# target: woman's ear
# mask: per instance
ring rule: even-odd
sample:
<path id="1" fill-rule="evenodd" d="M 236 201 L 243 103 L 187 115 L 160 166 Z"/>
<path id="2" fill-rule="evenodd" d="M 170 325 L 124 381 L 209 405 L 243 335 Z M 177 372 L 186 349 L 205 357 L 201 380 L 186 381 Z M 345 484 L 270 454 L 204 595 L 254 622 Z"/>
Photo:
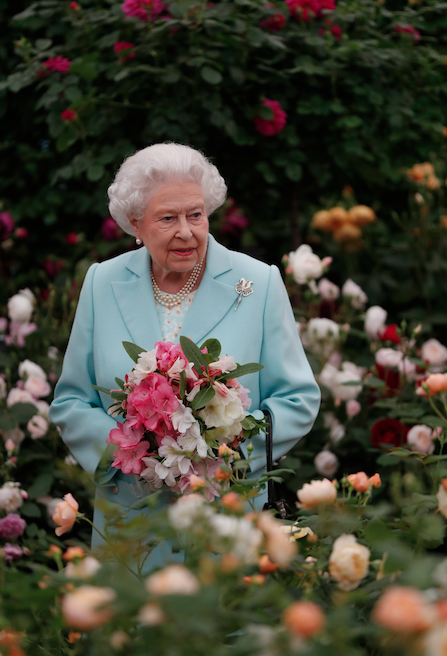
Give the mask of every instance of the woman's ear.
<path id="1" fill-rule="evenodd" d="M 140 237 L 139 230 L 139 222 L 132 215 L 128 215 L 128 218 L 133 231 L 135 237 L 138 238 Z"/>

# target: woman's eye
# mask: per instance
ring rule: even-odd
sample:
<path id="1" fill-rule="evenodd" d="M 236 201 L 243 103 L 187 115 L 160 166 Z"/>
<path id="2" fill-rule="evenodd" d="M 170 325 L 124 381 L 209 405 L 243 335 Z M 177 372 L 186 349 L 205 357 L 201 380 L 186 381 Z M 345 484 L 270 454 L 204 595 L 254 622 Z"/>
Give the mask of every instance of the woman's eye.
<path id="1" fill-rule="evenodd" d="M 197 212 L 192 214 L 191 213 L 190 218 L 192 218 L 197 219 L 201 217 L 201 212 Z"/>
<path id="2" fill-rule="evenodd" d="M 168 221 L 168 222 L 173 220 L 174 217 L 172 216 L 166 216 L 161 219 L 164 221 Z"/>

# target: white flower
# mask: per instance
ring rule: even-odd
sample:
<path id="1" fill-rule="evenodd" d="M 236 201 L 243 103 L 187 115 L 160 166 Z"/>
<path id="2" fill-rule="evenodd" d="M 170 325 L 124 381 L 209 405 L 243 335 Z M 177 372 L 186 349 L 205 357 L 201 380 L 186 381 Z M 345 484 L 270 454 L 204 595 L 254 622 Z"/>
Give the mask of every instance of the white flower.
<path id="1" fill-rule="evenodd" d="M 176 440 L 180 447 L 186 451 L 193 453 L 195 449 L 201 458 L 205 458 L 208 452 L 208 446 L 205 440 L 200 433 L 200 425 L 196 420 L 193 425 L 182 435 Z"/>
<path id="2" fill-rule="evenodd" d="M 438 501 L 438 507 L 441 514 L 447 519 L 447 491 L 443 484 L 441 484 L 436 495 L 436 497 Z"/>
<path id="3" fill-rule="evenodd" d="M 325 449 L 318 453 L 314 459 L 314 464 L 317 471 L 320 475 L 327 477 L 332 477 L 338 469 L 339 465 L 339 461 L 336 455 L 330 451 Z"/>
<path id="4" fill-rule="evenodd" d="M 39 365 L 27 359 L 19 364 L 18 371 L 20 377 L 23 378 L 24 376 L 29 377 L 33 376 L 41 379 L 47 381 L 47 376 L 44 370 Z"/>
<path id="5" fill-rule="evenodd" d="M 398 363 L 398 368 L 401 374 L 405 376 L 409 381 L 414 381 L 417 377 L 417 368 L 416 364 L 412 362 L 409 358 L 404 358 Z"/>
<path id="6" fill-rule="evenodd" d="M 423 643 L 424 645 L 424 656 L 444 656 L 447 652 L 447 625 L 444 623 L 440 623 L 428 632 L 425 635 Z"/>
<path id="7" fill-rule="evenodd" d="M 343 296 L 351 298 L 351 304 L 354 308 L 359 309 L 363 308 L 368 299 L 365 293 L 360 286 L 356 284 L 353 280 L 349 279 L 345 281 L 343 286 L 341 292 Z"/>
<path id="8" fill-rule="evenodd" d="M 133 370 L 131 378 L 138 384 L 142 382 L 146 377 L 149 373 L 153 373 L 157 369 L 156 349 L 152 349 L 151 351 L 143 352 L 139 355 L 137 362 Z"/>
<path id="9" fill-rule="evenodd" d="M 57 347 L 55 346 L 50 346 L 49 348 L 48 346 L 47 357 L 51 360 L 56 361 L 58 358 L 59 352 Z"/>
<path id="10" fill-rule="evenodd" d="M 326 300 L 333 300 L 338 298 L 340 294 L 340 288 L 335 284 L 325 278 L 321 278 L 318 284 L 318 290 L 321 296 Z"/>
<path id="11" fill-rule="evenodd" d="M 319 278 L 323 272 L 323 266 L 319 257 L 313 253 L 312 249 L 308 244 L 303 244 L 294 252 L 289 253 L 289 265 L 292 269 L 292 274 L 295 281 L 299 284 L 304 284 L 311 280 Z"/>
<path id="12" fill-rule="evenodd" d="M 220 370 L 224 373 L 229 373 L 237 368 L 234 358 L 231 356 L 225 355 L 217 361 L 209 364 L 209 370 Z"/>
<path id="13" fill-rule="evenodd" d="M 32 317 L 35 299 L 34 294 L 27 288 L 20 291 L 8 300 L 8 314 L 11 321 L 21 324 L 28 323 Z"/>
<path id="14" fill-rule="evenodd" d="M 246 412 L 243 407 L 240 398 L 234 389 L 229 389 L 229 394 L 224 398 L 218 394 L 197 413 L 203 420 L 208 428 L 217 428 L 224 427 L 231 428 L 235 422 L 240 422 L 246 417 Z"/>
<path id="15" fill-rule="evenodd" d="M 142 607 L 139 611 L 138 616 L 138 621 L 142 624 L 148 626 L 156 626 L 162 624 L 166 619 L 164 614 L 162 610 L 158 604 L 152 603 L 148 603 Z"/>
<path id="16" fill-rule="evenodd" d="M 190 407 L 185 407 L 180 401 L 178 406 L 171 416 L 171 422 L 175 430 L 182 434 L 186 432 L 193 424 L 197 422 L 193 415 Z"/>
<path id="17" fill-rule="evenodd" d="M 261 544 L 263 535 L 259 529 L 253 526 L 252 522 L 244 518 L 239 517 L 217 514 L 210 518 L 210 523 L 211 527 L 215 532 L 212 539 L 214 549 L 219 553 L 231 553 L 240 561 L 247 564 L 256 563 L 259 559 L 259 548 Z"/>
<path id="18" fill-rule="evenodd" d="M 145 584 L 149 593 L 156 595 L 194 595 L 199 591 L 200 587 L 199 581 L 192 572 L 182 565 L 178 564 L 172 564 L 160 571 L 148 577 Z"/>
<path id="19" fill-rule="evenodd" d="M 403 358 L 402 352 L 395 350 L 391 348 L 380 348 L 375 354 L 375 360 L 378 365 L 385 367 L 398 367 Z"/>
<path id="20" fill-rule="evenodd" d="M 192 529 L 203 526 L 203 522 L 208 520 L 214 513 L 211 507 L 205 503 L 204 497 L 199 494 L 191 494 L 180 497 L 168 510 L 168 517 L 173 527 L 179 530 Z"/>
<path id="21" fill-rule="evenodd" d="M 0 400 L 6 398 L 7 394 L 7 389 L 6 382 L 3 377 L 0 376 Z"/>
<path id="22" fill-rule="evenodd" d="M 8 513 L 13 512 L 20 508 L 23 502 L 23 497 L 19 488 L 20 483 L 12 482 L 6 482 L 0 489 L 0 508 Z"/>
<path id="23" fill-rule="evenodd" d="M 166 435 L 162 440 L 158 450 L 159 455 L 165 458 L 162 463 L 164 467 L 170 468 L 174 466 L 178 467 L 179 471 L 184 475 L 188 473 L 191 467 L 191 461 L 187 454 L 180 446 L 176 440 Z M 158 469 L 156 468 L 158 475 L 163 478 L 160 474 Z"/>
<path id="24" fill-rule="evenodd" d="M 336 580 L 340 589 L 346 591 L 354 590 L 358 587 L 362 579 L 366 577 L 368 573 L 370 552 L 365 546 L 358 544 L 354 535 L 348 535 L 344 534 L 335 540 L 329 560 L 329 572 L 332 578 Z"/>
<path id="25" fill-rule="evenodd" d="M 312 509 L 318 505 L 331 503 L 335 501 L 337 494 L 336 488 L 332 482 L 326 478 L 322 480 L 313 480 L 309 483 L 305 483 L 301 489 L 297 491 L 297 495 L 299 502 L 296 506 L 306 509 Z"/>
<path id="26" fill-rule="evenodd" d="M 409 431 L 407 435 L 407 442 L 411 445 L 413 449 L 427 454 L 428 455 L 433 454 L 435 447 L 432 438 L 432 429 L 425 425 L 414 425 Z"/>
<path id="27" fill-rule="evenodd" d="M 364 327 L 367 334 L 371 339 L 377 339 L 379 334 L 385 327 L 385 323 L 387 316 L 387 311 L 379 306 L 372 306 L 366 310 L 365 321 Z"/>
<path id="28" fill-rule="evenodd" d="M 37 398 L 46 397 L 51 393 L 51 387 L 47 381 L 39 377 L 33 376 L 29 376 L 26 380 L 24 384 L 25 390 L 29 392 L 32 396 Z"/>
<path id="29" fill-rule="evenodd" d="M 323 414 L 323 418 L 324 426 L 330 430 L 330 436 L 332 441 L 336 444 L 345 436 L 345 428 L 338 420 L 332 412 L 328 412 Z"/>
<path id="30" fill-rule="evenodd" d="M 47 420 L 43 417 L 39 415 L 35 415 L 28 421 L 27 428 L 30 434 L 33 439 L 37 439 L 43 437 L 48 432 L 49 424 Z"/>
<path id="31" fill-rule="evenodd" d="M 141 471 L 140 476 L 146 480 L 151 488 L 154 490 L 160 489 L 163 485 L 163 481 L 157 473 L 156 471 L 156 467 L 159 463 L 159 461 L 152 457 L 145 457 L 141 460 L 146 464 L 146 468 Z"/>
<path id="32" fill-rule="evenodd" d="M 342 365 L 342 371 L 338 370 L 327 362 L 318 377 L 318 382 L 329 389 L 334 397 L 346 401 L 356 398 L 362 390 L 362 385 L 345 385 L 345 383 L 356 382 L 361 382 L 361 375 L 355 364 L 346 361 Z"/>
<path id="33" fill-rule="evenodd" d="M 49 419 L 49 405 L 46 401 L 42 400 L 34 400 L 34 405 L 38 408 L 39 414 L 47 419 Z"/>
<path id="34" fill-rule="evenodd" d="M 86 556 L 78 563 L 71 562 L 66 565 L 64 572 L 66 577 L 70 578 L 81 579 L 87 579 L 95 575 L 100 568 L 101 564 L 97 559 L 91 556 Z"/>
<path id="35" fill-rule="evenodd" d="M 9 393 L 6 402 L 8 407 L 9 407 L 17 403 L 29 403 L 35 405 L 35 401 L 31 393 L 25 390 L 17 388 L 12 388 Z"/>
<path id="36" fill-rule="evenodd" d="M 75 466 L 79 463 L 78 462 L 74 457 L 72 454 L 68 454 L 64 459 L 64 463 L 67 465 L 71 466 Z"/>
<path id="37" fill-rule="evenodd" d="M 324 356 L 329 357 L 336 347 L 336 343 L 339 337 L 339 325 L 330 319 L 317 317 L 310 319 L 302 336 L 303 344 L 313 352 L 321 352 Z"/>
<path id="38" fill-rule="evenodd" d="M 422 345 L 421 352 L 422 359 L 432 365 L 437 367 L 445 365 L 447 361 L 447 348 L 441 344 L 438 340 L 432 338 L 427 341 Z"/>
<path id="39" fill-rule="evenodd" d="M 162 462 L 157 462 L 155 468 L 155 472 L 160 479 L 162 479 L 168 487 L 174 487 L 176 484 L 176 478 L 181 475 L 181 473 L 176 462 L 170 467 L 166 467 Z"/>

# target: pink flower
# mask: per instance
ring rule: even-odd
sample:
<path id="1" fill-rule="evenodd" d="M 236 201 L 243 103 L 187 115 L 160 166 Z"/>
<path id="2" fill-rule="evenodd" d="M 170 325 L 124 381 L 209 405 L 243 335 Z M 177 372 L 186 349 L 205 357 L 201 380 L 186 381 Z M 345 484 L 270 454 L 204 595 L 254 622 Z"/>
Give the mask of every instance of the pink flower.
<path id="1" fill-rule="evenodd" d="M 15 226 L 15 222 L 9 212 L 0 212 L 0 243 L 8 238 L 12 233 Z"/>
<path id="2" fill-rule="evenodd" d="M 265 136 L 272 136 L 277 134 L 282 131 L 286 124 L 287 120 L 287 114 L 282 110 L 279 102 L 265 98 L 263 104 L 271 109 L 273 113 L 273 119 L 265 119 L 258 115 L 254 117 L 255 129 Z"/>
<path id="3" fill-rule="evenodd" d="M 59 537 L 72 528 L 76 520 L 77 512 L 80 506 L 71 493 L 64 495 L 64 500 L 58 503 L 52 516 L 52 520 L 59 525 L 55 530 L 56 535 Z"/>
<path id="4" fill-rule="evenodd" d="M 81 9 L 80 5 L 75 1 L 73 1 L 69 3 L 69 6 L 72 11 L 80 11 Z"/>
<path id="5" fill-rule="evenodd" d="M 109 436 L 105 441 L 109 444 L 117 444 L 122 449 L 132 448 L 138 444 L 144 437 L 144 429 L 140 427 L 136 428 L 130 426 L 128 422 L 123 423 L 117 422 L 117 428 L 111 430 Z"/>
<path id="6" fill-rule="evenodd" d="M 175 395 L 171 386 L 162 375 L 155 373 L 151 373 L 139 384 L 134 386 L 134 390 L 127 396 L 127 403 L 128 419 L 131 419 L 131 425 L 134 427 L 140 427 L 143 423 L 146 429 L 157 433 L 155 434 L 162 438 L 167 434 L 172 434 L 173 430 L 169 417 L 178 405 L 178 399 Z"/>
<path id="7" fill-rule="evenodd" d="M 67 122 L 71 122 L 77 119 L 78 117 L 77 113 L 74 111 L 69 109 L 65 109 L 61 114 L 61 117 L 63 121 Z"/>
<path id="8" fill-rule="evenodd" d="M 26 239 L 28 236 L 28 231 L 27 229 L 23 227 L 19 227 L 18 229 L 17 227 L 15 234 L 18 239 Z"/>
<path id="9" fill-rule="evenodd" d="M 29 376 L 25 382 L 24 389 L 30 393 L 34 397 L 40 398 L 47 397 L 51 391 L 51 387 L 47 381 L 37 376 Z"/>
<path id="10" fill-rule="evenodd" d="M 165 8 L 165 6 L 162 0 L 125 0 L 121 7 L 123 12 L 127 18 L 135 17 L 136 18 L 143 22 L 147 22 L 149 19 L 154 20 L 162 13 Z"/>
<path id="11" fill-rule="evenodd" d="M 41 64 L 46 68 L 48 72 L 54 72 L 67 73 L 72 65 L 71 61 L 61 56 L 58 56 L 54 58 L 50 58 Z"/>
<path id="12" fill-rule="evenodd" d="M 7 514 L 7 516 L 0 520 L 0 537 L 4 539 L 8 539 L 15 538 L 19 537 L 24 531 L 26 526 L 26 522 L 17 514 L 13 513 Z"/>
<path id="13" fill-rule="evenodd" d="M 413 36 L 413 39 L 415 43 L 419 42 L 421 37 L 420 32 L 413 27 L 411 26 L 399 26 L 399 25 L 394 27 L 395 31 L 399 33 L 405 33 Z"/>
<path id="14" fill-rule="evenodd" d="M 331 26 L 330 32 L 335 38 L 335 39 L 340 41 L 342 37 L 342 30 L 340 26 L 336 25 L 335 24 L 332 28 Z"/>
<path id="15" fill-rule="evenodd" d="M 125 61 L 136 57 L 136 53 L 132 52 L 133 53 L 127 52 L 135 48 L 134 44 L 124 41 L 120 42 L 116 41 L 114 44 L 114 53 L 117 54 L 122 51 L 125 51 L 129 54 L 124 54 L 119 58 L 118 63 L 121 64 Z"/>
<path id="16" fill-rule="evenodd" d="M 11 562 L 15 559 L 19 558 L 26 553 L 26 552 L 21 549 L 18 545 L 9 543 L 5 543 L 3 550 L 3 555 L 6 562 Z"/>
<path id="17" fill-rule="evenodd" d="M 322 10 L 335 10 L 335 0 L 285 0 L 290 12 L 296 20 L 308 22 L 312 19 L 322 17 Z"/>
<path id="18" fill-rule="evenodd" d="M 70 245 L 75 245 L 77 244 L 79 240 L 79 236 L 78 234 L 74 232 L 69 232 L 65 237 L 65 242 Z"/>
<path id="19" fill-rule="evenodd" d="M 359 402 L 355 399 L 351 399 L 347 401 L 346 406 L 346 411 L 348 416 L 351 417 L 355 416 L 360 413 L 361 409 L 361 406 Z"/>
<path id="20" fill-rule="evenodd" d="M 43 417 L 39 415 L 36 415 L 30 419 L 27 425 L 28 430 L 32 439 L 38 439 L 44 436 L 48 431 L 49 425 L 47 420 Z"/>
<path id="21" fill-rule="evenodd" d="M 150 443 L 146 441 L 142 441 L 134 447 L 122 448 L 118 448 L 114 455 L 115 459 L 112 464 L 112 466 L 122 470 L 123 473 L 127 475 L 134 473 L 139 475 L 144 467 L 141 459 L 150 455 L 148 451 L 150 447 Z"/>
<path id="22" fill-rule="evenodd" d="M 25 337 L 37 330 L 37 324 L 29 322 L 23 323 L 18 323 L 11 320 L 9 328 L 9 335 L 5 336 L 5 341 L 7 345 L 15 344 L 20 347 L 25 347 Z"/>
<path id="23" fill-rule="evenodd" d="M 101 231 L 103 238 L 107 241 L 112 241 L 120 238 L 123 236 L 123 232 L 112 217 L 104 217 L 101 227 Z"/>

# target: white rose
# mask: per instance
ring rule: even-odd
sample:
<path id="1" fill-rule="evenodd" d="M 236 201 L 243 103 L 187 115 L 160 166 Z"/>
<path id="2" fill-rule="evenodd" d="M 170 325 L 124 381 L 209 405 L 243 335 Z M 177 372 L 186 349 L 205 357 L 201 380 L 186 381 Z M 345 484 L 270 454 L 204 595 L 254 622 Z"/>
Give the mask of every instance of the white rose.
<path id="1" fill-rule="evenodd" d="M 365 293 L 360 286 L 356 284 L 353 280 L 349 279 L 345 281 L 345 282 L 341 290 L 342 295 L 351 298 L 351 304 L 354 308 L 359 309 L 363 308 L 368 299 Z"/>
<path id="2" fill-rule="evenodd" d="M 385 327 L 385 323 L 387 316 L 387 311 L 379 306 L 373 306 L 368 308 L 366 312 L 365 321 L 364 327 L 367 334 L 371 339 L 377 339 L 379 334 Z"/>
<path id="3" fill-rule="evenodd" d="M 289 254 L 289 265 L 292 269 L 292 274 L 295 281 L 299 284 L 305 284 L 310 280 L 319 278 L 323 272 L 323 268 L 321 260 L 317 255 L 313 253 L 312 249 L 309 245 L 303 244 L 296 251 Z"/>
<path id="4" fill-rule="evenodd" d="M 51 386 L 47 381 L 35 376 L 31 376 L 27 378 L 24 384 L 25 390 L 29 392 L 32 396 L 38 398 L 42 397 L 46 397 L 50 394 L 51 390 Z"/>
<path id="5" fill-rule="evenodd" d="M 330 390 L 332 389 L 333 382 L 338 372 L 338 369 L 327 362 L 317 377 L 319 384 L 324 386 Z"/>
<path id="6" fill-rule="evenodd" d="M 6 398 L 7 394 L 7 390 L 6 381 L 0 375 L 0 400 Z"/>
<path id="7" fill-rule="evenodd" d="M 323 340 L 328 338 L 335 339 L 339 337 L 339 325 L 332 320 L 325 318 L 318 317 L 310 319 L 307 325 L 307 332 L 311 339 L 318 340 Z"/>
<path id="8" fill-rule="evenodd" d="M 354 385 L 345 385 L 345 383 L 357 382 L 361 383 L 361 376 L 358 371 L 356 366 L 353 363 L 345 362 L 342 365 L 342 371 L 337 371 L 332 381 L 331 391 L 334 397 L 346 401 L 357 398 L 357 396 L 362 392 L 362 384 Z"/>
<path id="9" fill-rule="evenodd" d="M 27 359 L 20 363 L 18 369 L 19 376 L 22 378 L 25 376 L 30 378 L 31 376 L 39 378 L 45 381 L 47 380 L 47 376 L 44 370 L 39 365 Z"/>
<path id="10" fill-rule="evenodd" d="M 157 604 L 153 603 L 149 603 L 140 608 L 138 615 L 138 621 L 142 624 L 148 626 L 156 626 L 162 624 L 166 618 L 161 608 Z"/>
<path id="11" fill-rule="evenodd" d="M 246 412 L 243 407 L 240 399 L 235 390 L 230 389 L 227 397 L 223 397 L 216 393 L 213 398 L 204 408 L 200 410 L 198 414 L 204 421 L 208 428 L 232 427 L 235 422 L 239 423 L 245 418 Z"/>
<path id="12" fill-rule="evenodd" d="M 358 544 L 354 535 L 342 535 L 335 540 L 329 560 L 329 572 L 332 578 L 336 580 L 340 589 L 346 591 L 354 590 L 358 587 L 362 579 L 366 577 L 368 573 L 370 553 L 369 549 L 362 545 Z"/>
<path id="13" fill-rule="evenodd" d="M 395 350 L 391 348 L 380 348 L 375 354 L 375 360 L 378 365 L 385 367 L 397 367 L 402 360 L 403 356 L 402 352 Z"/>
<path id="14" fill-rule="evenodd" d="M 57 360 L 58 358 L 59 352 L 57 347 L 55 346 L 50 346 L 49 348 L 48 346 L 47 357 L 52 360 Z"/>
<path id="15" fill-rule="evenodd" d="M 38 411 L 39 414 L 47 419 L 49 419 L 49 408 L 50 408 L 49 404 L 45 401 L 41 400 L 36 400 L 38 401 L 34 401 L 34 405 L 37 407 Z"/>
<path id="16" fill-rule="evenodd" d="M 6 402 L 8 407 L 9 407 L 17 403 L 29 403 L 35 405 L 35 401 L 32 395 L 29 391 L 23 390 L 19 388 L 12 388 L 9 393 Z"/>
<path id="17" fill-rule="evenodd" d="M 438 502 L 438 507 L 441 514 L 447 519 L 447 491 L 444 486 L 445 485 L 441 484 L 436 495 Z"/>
<path id="18" fill-rule="evenodd" d="M 91 556 L 87 556 L 77 563 L 72 562 L 68 563 L 64 570 L 65 576 L 69 578 L 80 579 L 87 579 L 95 575 L 101 566 L 100 562 L 95 558 Z"/>
<path id="19" fill-rule="evenodd" d="M 160 571 L 150 576 L 146 580 L 146 588 L 151 594 L 158 595 L 194 595 L 199 591 L 200 587 L 199 581 L 192 572 L 182 565 L 178 564 L 173 564 L 166 567 Z"/>
<path id="20" fill-rule="evenodd" d="M 338 298 L 340 294 L 340 288 L 335 284 L 323 277 L 318 284 L 318 290 L 321 296 L 326 300 L 333 300 Z"/>
<path id="21" fill-rule="evenodd" d="M 323 418 L 324 426 L 329 429 L 331 439 L 335 445 L 345 436 L 345 428 L 337 419 L 333 413 L 328 412 L 323 414 Z"/>
<path id="22" fill-rule="evenodd" d="M 421 352 L 422 359 L 430 364 L 434 366 L 443 366 L 447 361 L 447 348 L 441 344 L 438 340 L 432 338 L 427 341 L 422 345 Z"/>
<path id="23" fill-rule="evenodd" d="M 301 489 L 297 491 L 298 500 L 297 507 L 307 509 L 312 509 L 316 506 L 322 504 L 328 504 L 335 501 L 337 494 L 336 489 L 332 482 L 326 478 L 322 480 L 313 480 L 309 483 L 305 483 Z"/>
<path id="24" fill-rule="evenodd" d="M 328 450 L 322 450 L 314 459 L 314 464 L 317 471 L 320 475 L 327 477 L 332 477 L 338 469 L 339 465 L 339 460 L 335 454 Z"/>
<path id="25" fill-rule="evenodd" d="M 37 439 L 43 437 L 48 431 L 49 424 L 47 420 L 43 417 L 39 415 L 36 415 L 30 419 L 27 425 L 27 428 L 30 434 L 33 439 Z"/>
<path id="26" fill-rule="evenodd" d="M 428 455 L 432 454 L 435 448 L 432 437 L 433 430 L 425 425 L 414 425 L 409 431 L 407 435 L 407 442 L 411 445 L 413 449 L 427 454 Z"/>
<path id="27" fill-rule="evenodd" d="M 102 625 L 110 620 L 113 614 L 110 603 L 114 601 L 116 597 L 116 592 L 111 588 L 106 588 L 87 585 L 83 585 L 62 597 L 62 613 L 67 624 L 71 627 L 86 631 Z"/>
<path id="28" fill-rule="evenodd" d="M 260 530 L 254 526 L 252 522 L 244 518 L 219 514 L 215 514 L 210 519 L 210 523 L 213 533 L 213 548 L 216 552 L 224 554 L 229 552 L 233 555 L 240 561 L 246 564 L 253 564 L 258 562 L 259 558 L 259 551 L 262 541 L 263 536 Z"/>
<path id="29" fill-rule="evenodd" d="M 203 522 L 208 520 L 214 513 L 211 507 L 207 504 L 205 504 L 205 500 L 203 496 L 199 494 L 191 494 L 180 497 L 174 504 L 169 507 L 168 512 L 169 520 L 173 527 L 179 530 L 192 529 L 196 527 L 203 528 Z"/>
<path id="30" fill-rule="evenodd" d="M 6 482 L 0 489 L 0 508 L 4 510 L 8 513 L 14 512 L 21 506 L 23 502 L 23 498 L 20 489 L 19 490 L 20 483 L 10 482 Z"/>
<path id="31" fill-rule="evenodd" d="M 154 372 L 157 368 L 156 349 L 152 349 L 151 351 L 143 352 L 139 355 L 137 363 L 134 368 L 132 375 L 132 379 L 137 384 L 141 383 L 146 377 L 150 373 Z"/>
<path id="32" fill-rule="evenodd" d="M 28 289 L 21 290 L 8 300 L 8 314 L 11 321 L 21 324 L 28 323 L 32 316 L 34 306 L 35 298 L 31 291 Z"/>

